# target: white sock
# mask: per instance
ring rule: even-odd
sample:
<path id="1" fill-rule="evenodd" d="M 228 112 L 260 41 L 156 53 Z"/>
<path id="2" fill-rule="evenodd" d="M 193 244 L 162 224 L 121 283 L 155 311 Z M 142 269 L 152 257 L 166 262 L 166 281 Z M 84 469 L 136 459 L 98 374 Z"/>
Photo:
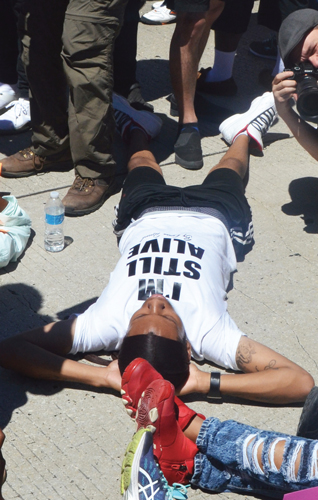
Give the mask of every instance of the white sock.
<path id="1" fill-rule="evenodd" d="M 245 130 L 238 134 L 235 138 L 233 142 L 240 136 L 243 135 L 245 135 L 249 137 L 246 128 Z"/>
<path id="2" fill-rule="evenodd" d="M 272 75 L 273 77 L 284 70 L 284 65 L 282 60 L 278 52 L 274 70 L 273 68 Z"/>
<path id="3" fill-rule="evenodd" d="M 227 80 L 227 79 L 231 78 L 233 69 L 234 59 L 237 51 L 229 52 L 225 52 L 215 49 L 215 56 L 213 68 L 209 72 L 206 77 L 205 81 L 210 82 L 215 81 L 215 82 Z"/>

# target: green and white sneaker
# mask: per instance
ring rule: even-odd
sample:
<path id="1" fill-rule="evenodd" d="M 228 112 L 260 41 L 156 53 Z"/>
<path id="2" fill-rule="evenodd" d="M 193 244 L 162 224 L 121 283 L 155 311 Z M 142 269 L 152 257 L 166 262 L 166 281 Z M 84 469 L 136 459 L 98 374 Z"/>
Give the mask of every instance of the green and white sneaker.
<path id="1" fill-rule="evenodd" d="M 124 500 L 184 500 L 188 499 L 187 492 L 188 487 L 174 482 L 173 486 L 169 486 L 165 478 L 155 460 L 153 454 L 153 440 L 151 431 L 148 429 L 140 428 L 134 436 L 127 448 L 122 466 L 121 477 L 121 493 Z"/>

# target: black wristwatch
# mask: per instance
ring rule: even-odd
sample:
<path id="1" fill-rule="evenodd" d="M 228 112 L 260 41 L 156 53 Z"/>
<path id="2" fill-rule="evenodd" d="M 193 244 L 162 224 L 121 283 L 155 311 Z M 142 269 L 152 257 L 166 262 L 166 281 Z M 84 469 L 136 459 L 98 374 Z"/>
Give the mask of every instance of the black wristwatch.
<path id="1" fill-rule="evenodd" d="M 219 372 L 211 372 L 210 385 L 210 389 L 207 395 L 208 400 L 209 399 L 221 399 L 222 397 L 220 391 L 220 379 L 221 373 Z"/>

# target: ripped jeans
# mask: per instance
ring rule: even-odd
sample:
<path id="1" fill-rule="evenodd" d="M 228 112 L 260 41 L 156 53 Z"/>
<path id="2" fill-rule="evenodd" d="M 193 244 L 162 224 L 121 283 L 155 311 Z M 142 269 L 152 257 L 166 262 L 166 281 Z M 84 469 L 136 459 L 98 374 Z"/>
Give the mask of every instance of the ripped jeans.
<path id="1" fill-rule="evenodd" d="M 211 417 L 204 421 L 196 442 L 199 451 L 195 458 L 194 474 L 191 481 L 192 486 L 208 492 L 219 492 L 228 491 L 240 493 L 249 493 L 265 495 L 274 498 L 282 498 L 283 494 L 308 488 L 318 486 L 318 470 L 317 463 L 318 441 L 269 431 L 265 431 L 230 420 L 223 422 L 216 418 Z M 276 466 L 280 456 L 280 466 Z M 297 460 L 298 474 L 295 470 Z M 258 454 L 261 450 L 261 458 Z"/>

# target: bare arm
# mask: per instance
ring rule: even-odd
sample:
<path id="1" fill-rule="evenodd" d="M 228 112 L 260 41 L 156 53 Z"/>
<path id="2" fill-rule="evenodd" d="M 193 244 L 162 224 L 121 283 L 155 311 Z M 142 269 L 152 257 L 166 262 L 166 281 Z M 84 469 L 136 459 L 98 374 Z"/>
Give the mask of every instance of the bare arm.
<path id="1" fill-rule="evenodd" d="M 275 104 L 279 115 L 285 122 L 298 142 L 314 159 L 318 161 L 318 130 L 309 124 L 298 115 L 291 107 L 289 101 L 291 97 L 296 97 L 296 81 L 292 80 L 287 80 L 287 78 L 292 76 L 293 72 L 284 72 L 277 75 L 276 76 L 273 82 L 273 92 L 275 100 Z"/>
<path id="2" fill-rule="evenodd" d="M 221 394 L 239 397 L 246 399 L 268 403 L 283 404 L 304 401 L 314 384 L 313 379 L 310 374 L 296 364 L 269 348 L 247 337 L 242 336 L 237 349 L 236 358 L 237 366 L 245 373 L 239 374 L 221 374 L 220 387 Z M 191 392 L 199 392 L 208 394 L 210 386 L 210 374 L 194 368 L 191 369 L 189 380 L 180 393 L 181 395 Z"/>
<path id="3" fill-rule="evenodd" d="M 107 367 L 98 367 L 82 363 L 65 358 L 72 346 L 75 331 L 76 319 L 53 323 L 16 336 L 1 342 L 0 347 L 0 365 L 5 368 L 14 370 L 25 375 L 35 378 L 54 380 L 60 380 L 83 383 L 96 387 L 106 387 L 120 390 L 121 381 L 117 361 L 112 363 Z"/>

